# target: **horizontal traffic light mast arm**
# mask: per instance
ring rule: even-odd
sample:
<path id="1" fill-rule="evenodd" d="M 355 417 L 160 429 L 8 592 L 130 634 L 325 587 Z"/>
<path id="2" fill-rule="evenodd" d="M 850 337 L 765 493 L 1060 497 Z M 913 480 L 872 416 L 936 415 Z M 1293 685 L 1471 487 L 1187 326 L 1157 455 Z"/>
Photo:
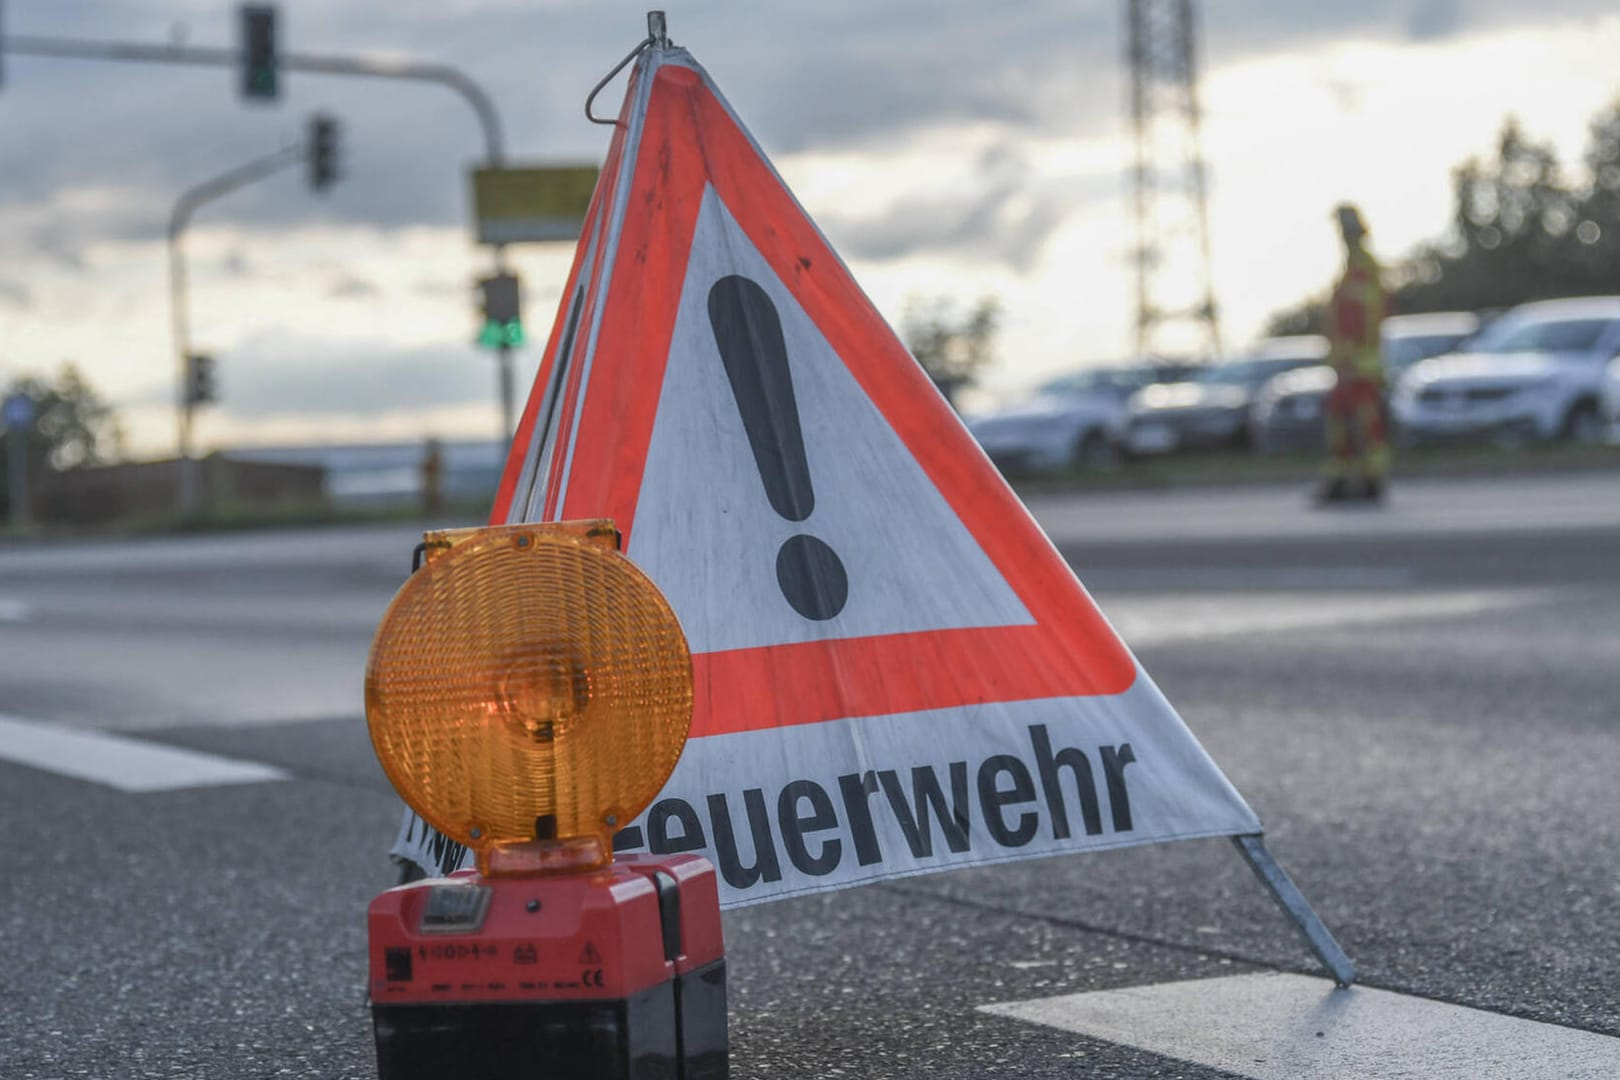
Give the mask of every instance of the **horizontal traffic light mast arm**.
<path id="1" fill-rule="evenodd" d="M 491 166 L 499 167 L 504 161 L 503 133 L 493 101 L 486 91 L 466 73 L 448 64 L 407 58 L 304 54 L 284 52 L 277 57 L 277 67 L 317 74 L 388 78 L 436 83 L 457 92 L 476 112 L 485 142 L 485 157 Z M 241 63 L 241 50 L 234 48 L 116 42 L 11 34 L 0 37 L 0 52 L 38 57 L 160 63 L 234 68 Z"/>

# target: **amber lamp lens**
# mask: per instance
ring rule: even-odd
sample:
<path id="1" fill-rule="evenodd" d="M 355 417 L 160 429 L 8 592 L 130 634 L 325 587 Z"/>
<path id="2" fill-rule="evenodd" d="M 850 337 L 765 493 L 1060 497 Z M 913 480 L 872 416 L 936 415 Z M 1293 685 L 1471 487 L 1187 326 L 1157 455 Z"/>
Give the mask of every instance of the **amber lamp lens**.
<path id="1" fill-rule="evenodd" d="M 476 535 L 428 562 L 407 580 L 383 618 L 372 647 L 366 677 L 367 718 L 373 745 L 385 772 L 405 801 L 439 831 L 481 853 L 493 844 L 540 838 L 607 835 L 645 809 L 671 774 L 687 736 L 692 713 L 691 659 L 684 636 L 668 603 L 648 578 L 619 553 L 537 527 L 500 527 Z"/>

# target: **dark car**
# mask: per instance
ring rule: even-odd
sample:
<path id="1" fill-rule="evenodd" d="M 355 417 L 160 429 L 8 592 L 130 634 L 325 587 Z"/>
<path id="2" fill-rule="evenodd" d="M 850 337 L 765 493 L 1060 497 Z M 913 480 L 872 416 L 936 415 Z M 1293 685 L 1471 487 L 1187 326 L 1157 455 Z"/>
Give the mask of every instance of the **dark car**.
<path id="1" fill-rule="evenodd" d="M 1268 381 L 1256 396 L 1250 415 L 1251 444 L 1258 453 L 1272 453 L 1317 451 L 1325 445 L 1325 399 L 1337 381 L 1332 369 L 1324 365 L 1287 372 Z M 1466 311 L 1390 317 L 1384 321 L 1381 334 L 1386 380 L 1391 388 L 1401 373 L 1419 361 L 1452 351 L 1477 331 L 1481 320 Z"/>
<path id="2" fill-rule="evenodd" d="M 1204 367 L 1186 381 L 1148 386 L 1133 396 L 1121 441 L 1125 449 L 1135 455 L 1163 454 L 1187 449 L 1246 445 L 1249 437 L 1249 413 L 1255 395 L 1268 380 L 1284 372 L 1321 363 L 1326 355 L 1326 341 L 1317 335 L 1268 339 L 1249 356 Z"/>

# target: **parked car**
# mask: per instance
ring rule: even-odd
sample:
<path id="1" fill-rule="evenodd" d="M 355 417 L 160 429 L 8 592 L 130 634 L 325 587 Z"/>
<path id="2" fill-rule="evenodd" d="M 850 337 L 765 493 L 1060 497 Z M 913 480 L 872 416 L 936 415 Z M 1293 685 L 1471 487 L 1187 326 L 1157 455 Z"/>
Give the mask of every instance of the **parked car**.
<path id="1" fill-rule="evenodd" d="M 1607 427 L 1607 441 L 1620 446 L 1620 356 L 1616 356 L 1608 365 L 1601 394 L 1602 408 Z"/>
<path id="2" fill-rule="evenodd" d="M 1074 466 L 1100 466 L 1112 463 L 1117 458 L 1116 441 L 1128 397 L 1155 376 L 1149 366 L 1122 365 L 1085 369 L 1043 382 L 1025 399 L 1007 408 L 968 418 L 967 427 L 998 467 L 1005 473 L 1044 471 Z"/>
<path id="3" fill-rule="evenodd" d="M 1251 444 L 1260 453 L 1318 450 L 1325 445 L 1325 403 L 1337 379 L 1331 367 L 1322 365 L 1288 371 L 1269 380 L 1257 395 L 1249 417 Z M 1470 312 L 1453 312 L 1390 317 L 1384 321 L 1381 333 L 1383 357 L 1388 385 L 1393 385 L 1401 373 L 1417 361 L 1451 351 L 1476 331 L 1480 319 Z"/>
<path id="4" fill-rule="evenodd" d="M 1471 312 L 1441 312 L 1395 316 L 1385 319 L 1381 329 L 1382 354 L 1388 383 L 1392 386 L 1400 374 L 1419 361 L 1458 350 L 1467 340 L 1481 329 L 1481 317 Z"/>
<path id="5" fill-rule="evenodd" d="M 1257 394 L 1249 418 L 1250 440 L 1255 452 L 1267 454 L 1320 449 L 1326 444 L 1325 422 L 1326 400 L 1337 381 L 1336 373 L 1330 365 L 1312 365 L 1283 373 L 1269 380 Z"/>
<path id="6" fill-rule="evenodd" d="M 1249 436 L 1249 414 L 1255 395 L 1268 380 L 1284 372 L 1321 363 L 1327 352 L 1326 339 L 1313 335 L 1268 339 L 1246 357 L 1207 366 L 1185 381 L 1147 386 L 1132 397 L 1122 441 L 1126 450 L 1139 456 L 1194 448 L 1246 444 Z"/>
<path id="7" fill-rule="evenodd" d="M 1620 351 L 1620 297 L 1595 297 L 1530 303 L 1512 309 L 1470 341 L 1466 351 L 1419 361 L 1403 375 L 1392 398 L 1392 411 L 1403 442 L 1428 442 L 1486 436 L 1501 441 L 1568 439 L 1590 443 L 1601 437 L 1603 426 L 1600 399 L 1608 364 Z"/>

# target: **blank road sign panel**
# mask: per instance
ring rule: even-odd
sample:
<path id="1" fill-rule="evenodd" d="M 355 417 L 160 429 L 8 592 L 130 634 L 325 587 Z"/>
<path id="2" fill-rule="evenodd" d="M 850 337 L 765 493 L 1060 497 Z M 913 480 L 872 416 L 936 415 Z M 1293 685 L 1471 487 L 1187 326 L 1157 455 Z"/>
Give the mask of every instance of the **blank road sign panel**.
<path id="1" fill-rule="evenodd" d="M 471 171 L 479 243 L 506 244 L 573 240 L 579 237 L 599 172 L 596 165 L 568 165 L 490 169 L 480 168 Z"/>

